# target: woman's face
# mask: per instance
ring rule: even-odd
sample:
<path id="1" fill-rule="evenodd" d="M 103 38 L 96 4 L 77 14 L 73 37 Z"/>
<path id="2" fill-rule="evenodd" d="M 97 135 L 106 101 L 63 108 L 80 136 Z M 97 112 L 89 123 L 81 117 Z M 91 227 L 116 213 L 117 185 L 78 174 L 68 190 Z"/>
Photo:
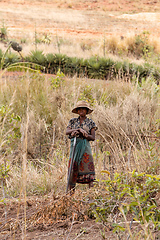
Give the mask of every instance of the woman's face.
<path id="1" fill-rule="evenodd" d="M 87 112 L 87 108 L 83 107 L 79 107 L 81 108 L 78 108 L 77 113 L 78 111 L 78 114 L 82 117 L 86 116 Z"/>

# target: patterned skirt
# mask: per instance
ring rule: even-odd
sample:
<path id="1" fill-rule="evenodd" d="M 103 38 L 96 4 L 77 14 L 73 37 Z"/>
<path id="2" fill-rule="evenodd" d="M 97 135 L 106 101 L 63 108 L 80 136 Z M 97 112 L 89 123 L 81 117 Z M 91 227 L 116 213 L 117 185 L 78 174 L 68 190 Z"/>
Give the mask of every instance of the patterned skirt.
<path id="1" fill-rule="evenodd" d="M 69 186 L 70 184 L 73 188 L 76 184 L 76 183 L 87 184 L 94 181 L 95 179 L 95 170 L 92 153 L 90 144 L 88 140 L 86 140 L 85 148 L 84 148 L 81 159 L 78 160 L 80 161 L 76 161 L 75 159 L 71 173 L 71 175 L 69 181 Z M 71 143 L 70 155 L 68 169 L 70 168 L 71 158 L 73 147 Z M 84 141 L 84 139 L 77 139 L 77 141 Z M 76 156 L 76 151 L 79 149 L 75 148 L 75 154 Z M 77 145 L 76 146 L 77 148 Z"/>

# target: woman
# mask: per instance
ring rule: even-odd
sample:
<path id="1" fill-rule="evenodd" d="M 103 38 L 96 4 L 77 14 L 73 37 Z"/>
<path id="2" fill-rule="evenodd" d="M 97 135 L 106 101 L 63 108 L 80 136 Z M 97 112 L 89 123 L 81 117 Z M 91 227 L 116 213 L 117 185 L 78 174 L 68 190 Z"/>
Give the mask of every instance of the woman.
<path id="1" fill-rule="evenodd" d="M 94 166 L 92 153 L 91 148 L 89 141 L 94 141 L 95 139 L 95 130 L 97 130 L 97 127 L 93 120 L 92 120 L 85 115 L 90 114 L 93 110 L 90 108 L 88 103 L 84 101 L 79 101 L 76 106 L 72 111 L 72 112 L 77 114 L 80 116 L 77 118 L 72 118 L 69 122 L 68 127 L 67 125 L 66 135 L 68 135 L 71 140 L 70 156 L 69 161 L 69 169 L 70 165 L 71 157 L 73 149 L 73 140 L 76 135 L 76 144 L 74 156 L 74 162 L 73 167 L 70 178 L 68 179 L 69 183 L 69 189 L 71 190 L 75 190 L 76 183 L 88 184 L 89 188 L 93 186 L 93 182 L 95 179 L 95 170 Z"/>

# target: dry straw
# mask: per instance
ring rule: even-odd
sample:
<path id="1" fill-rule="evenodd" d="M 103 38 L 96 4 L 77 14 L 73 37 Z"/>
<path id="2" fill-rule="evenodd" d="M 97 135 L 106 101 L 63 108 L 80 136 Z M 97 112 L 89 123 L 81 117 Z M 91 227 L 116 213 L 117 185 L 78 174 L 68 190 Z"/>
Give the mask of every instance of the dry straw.
<path id="1" fill-rule="evenodd" d="M 51 84 L 52 78 L 33 74 L 30 76 L 25 75 L 15 79 L 14 82 L 6 78 L 5 84 L 1 82 L 2 93 L 0 96 L 2 102 L 9 102 L 11 98 L 11 94 L 15 91 L 15 101 L 12 105 L 13 111 L 22 117 L 22 142 L 26 144 L 22 148 L 17 140 L 17 146 L 9 157 L 14 164 L 12 167 L 12 172 L 13 178 L 8 180 L 10 187 L 10 194 L 14 193 L 18 194 L 19 182 L 22 163 L 25 172 L 24 176 L 25 180 L 27 194 L 38 194 L 53 190 L 62 192 L 65 188 L 67 168 L 67 164 L 69 152 L 69 141 L 65 134 L 66 127 L 70 118 L 76 116 L 70 112 L 78 99 L 86 98 L 92 95 L 91 102 L 94 112 L 90 115 L 96 123 L 98 127 L 96 134 L 96 141 L 92 143 L 93 152 L 95 160 L 97 178 L 101 178 L 100 172 L 105 168 L 114 173 L 116 171 L 126 171 L 136 169 L 140 170 L 145 170 L 150 164 L 151 157 L 148 152 L 149 144 L 153 139 L 146 137 L 141 137 L 142 134 L 148 136 L 155 137 L 154 131 L 159 128 L 155 123 L 159 113 L 158 87 L 150 79 L 140 87 L 130 83 L 115 81 L 98 81 L 86 79 L 77 79 L 76 76 L 72 79 L 65 78 L 62 85 L 57 89 L 53 89 Z"/>

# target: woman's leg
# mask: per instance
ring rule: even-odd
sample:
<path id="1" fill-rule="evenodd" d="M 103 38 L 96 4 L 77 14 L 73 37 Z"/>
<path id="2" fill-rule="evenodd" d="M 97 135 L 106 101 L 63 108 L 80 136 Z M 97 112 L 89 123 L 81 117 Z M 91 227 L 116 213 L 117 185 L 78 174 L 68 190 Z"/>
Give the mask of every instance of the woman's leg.
<path id="1" fill-rule="evenodd" d="M 93 187 L 93 181 L 92 181 L 90 182 L 89 183 L 89 188 Z"/>

